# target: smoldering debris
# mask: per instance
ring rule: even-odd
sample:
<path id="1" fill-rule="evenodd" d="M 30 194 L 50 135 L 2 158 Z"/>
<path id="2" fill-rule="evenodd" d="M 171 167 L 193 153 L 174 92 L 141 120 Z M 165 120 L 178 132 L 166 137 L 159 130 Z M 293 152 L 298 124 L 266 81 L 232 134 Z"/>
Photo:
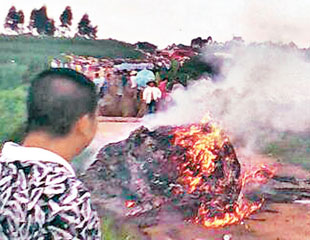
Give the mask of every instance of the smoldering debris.
<path id="1" fill-rule="evenodd" d="M 222 145 L 214 143 L 213 153 L 216 157 L 214 161 L 214 169 L 210 175 L 202 174 L 197 164 L 189 165 L 187 148 L 175 144 L 175 132 L 181 129 L 177 127 L 165 126 L 152 131 L 144 127 L 137 129 L 125 140 L 107 145 L 100 150 L 95 161 L 81 178 L 92 193 L 99 211 L 103 214 L 109 213 L 120 220 L 129 220 L 143 227 L 157 224 L 160 216 L 165 211 L 170 214 L 176 214 L 180 219 L 187 220 L 196 218 L 201 205 L 206 206 L 211 210 L 204 217 L 221 217 L 222 214 L 233 211 L 233 206 L 237 201 L 241 186 L 239 181 L 240 171 L 240 166 L 235 153 L 233 147 L 226 138 Z M 201 176 L 201 180 L 193 189 L 189 190 L 190 186 L 185 177 L 193 180 L 195 176 Z M 206 135 L 211 132 L 207 125 L 195 125 Z M 195 140 L 189 136 L 181 140 L 190 141 L 194 144 Z M 183 126 L 183 129 L 190 131 L 190 126 Z M 186 175 L 190 171 L 193 175 Z"/>

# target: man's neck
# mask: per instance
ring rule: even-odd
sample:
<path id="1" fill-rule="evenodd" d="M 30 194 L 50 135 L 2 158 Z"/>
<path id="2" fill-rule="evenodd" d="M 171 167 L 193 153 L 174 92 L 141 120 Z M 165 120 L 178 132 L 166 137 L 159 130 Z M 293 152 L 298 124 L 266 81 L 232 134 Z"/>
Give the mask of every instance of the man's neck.
<path id="1" fill-rule="evenodd" d="M 27 135 L 22 145 L 25 147 L 35 147 L 44 149 L 52 152 L 55 153 L 63 158 L 67 161 L 70 162 L 74 156 L 75 154 L 71 152 L 72 146 L 68 146 L 69 139 L 63 138 L 58 138 L 52 137 L 45 133 L 39 132 L 35 132 L 37 133 L 31 133 Z"/>

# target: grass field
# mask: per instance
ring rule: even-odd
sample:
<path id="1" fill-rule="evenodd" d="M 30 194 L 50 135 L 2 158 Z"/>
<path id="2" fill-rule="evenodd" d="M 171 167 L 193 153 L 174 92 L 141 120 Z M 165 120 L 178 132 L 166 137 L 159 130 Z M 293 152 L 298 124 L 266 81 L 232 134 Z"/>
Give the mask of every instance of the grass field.
<path id="1" fill-rule="evenodd" d="M 1 78 L 4 73 L 11 72 L 18 73 L 18 77 L 11 82 L 11 88 L 20 83 L 20 79 L 23 82 L 27 82 L 38 72 L 46 68 L 50 59 L 58 56 L 62 53 L 72 53 L 78 55 L 82 55 L 109 58 L 139 58 L 143 57 L 141 53 L 135 50 L 133 46 L 128 44 L 113 40 L 90 40 L 77 38 L 71 39 L 62 38 L 42 37 L 20 36 L 2 36 L 0 38 L 0 64 Z M 2 89 L 4 85 L 0 84 L 0 89 Z"/>
<path id="2" fill-rule="evenodd" d="M 263 149 L 263 152 L 277 158 L 281 161 L 290 163 L 298 165 L 306 169 L 310 170 L 310 142 L 309 133 L 283 133 L 279 135 L 278 139 L 270 143 L 266 144 L 265 149 Z"/>

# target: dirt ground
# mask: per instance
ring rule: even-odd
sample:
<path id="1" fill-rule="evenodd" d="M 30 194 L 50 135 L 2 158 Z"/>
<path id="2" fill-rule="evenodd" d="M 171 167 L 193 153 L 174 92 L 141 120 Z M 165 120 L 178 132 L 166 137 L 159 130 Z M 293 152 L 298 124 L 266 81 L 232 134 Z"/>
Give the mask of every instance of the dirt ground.
<path id="1" fill-rule="evenodd" d="M 139 119 L 132 118 L 128 118 L 127 122 L 124 122 L 123 118 L 116 118 L 117 121 L 110 120 L 114 118 L 99 118 L 99 121 L 97 133 L 94 141 L 92 144 L 96 146 L 102 146 L 107 143 L 112 142 L 113 142 L 125 139 L 130 133 L 132 131 L 141 125 Z"/>
<path id="2" fill-rule="evenodd" d="M 170 218 L 169 222 L 164 222 L 157 226 L 145 229 L 144 232 L 154 240 L 218 240 L 222 239 L 229 240 L 237 240 L 235 239 L 245 240 L 310 240 L 310 204 L 267 204 L 260 210 L 241 223 L 236 225 L 220 229 L 206 229 L 200 226 L 188 223 L 174 223 Z M 131 131 L 141 124 L 137 121 L 124 122 L 120 121 L 117 122 L 107 121 L 103 120 L 99 123 L 97 135 L 93 145 L 97 147 L 101 147 L 106 143 L 120 140 L 128 136 Z M 300 178 L 309 177 L 310 173 L 298 167 L 286 164 L 281 166 L 277 172 L 281 174 L 288 174 Z M 267 157 L 258 156 L 248 160 L 251 164 L 258 163 L 270 163 L 274 164 L 278 161 Z M 240 158 L 242 165 L 246 166 L 246 157 L 240 152 Z"/>
<path id="3" fill-rule="evenodd" d="M 262 211 L 252 215 L 246 220 L 240 224 L 214 230 L 206 229 L 201 226 L 190 224 L 180 224 L 176 225 L 172 224 L 164 224 L 144 230 L 150 235 L 152 240 L 219 240 L 223 239 L 240 240 L 306 240 L 310 239 L 310 205 L 292 204 L 272 204 L 267 206 L 268 212 Z"/>

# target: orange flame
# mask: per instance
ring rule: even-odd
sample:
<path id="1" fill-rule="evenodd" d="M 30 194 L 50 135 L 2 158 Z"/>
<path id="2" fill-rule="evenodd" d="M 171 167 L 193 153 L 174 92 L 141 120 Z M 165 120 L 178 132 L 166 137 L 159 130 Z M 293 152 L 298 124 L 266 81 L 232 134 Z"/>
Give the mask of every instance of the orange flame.
<path id="1" fill-rule="evenodd" d="M 258 183 L 263 184 L 267 183 L 267 181 L 275 175 L 276 169 L 275 167 L 264 165 L 266 164 L 262 164 L 258 169 L 253 169 L 249 170 L 243 175 L 242 180 L 242 186 L 249 183 Z"/>
<path id="2" fill-rule="evenodd" d="M 234 207 L 233 212 L 227 212 L 222 215 L 219 217 L 206 218 L 205 216 L 207 215 L 209 210 L 204 206 L 201 206 L 198 211 L 198 215 L 194 220 L 194 222 L 199 223 L 201 222 L 203 226 L 207 227 L 208 228 L 217 228 L 222 227 L 236 223 L 240 222 L 247 217 L 257 210 L 262 206 L 263 202 L 263 201 L 259 203 L 251 203 L 245 200 L 241 200 L 240 203 L 235 206 Z M 202 221 L 199 219 L 203 219 Z"/>
<path id="3" fill-rule="evenodd" d="M 208 191 L 207 187 L 203 185 L 203 177 L 208 177 L 215 171 L 215 161 L 217 157 L 217 150 L 221 148 L 228 139 L 217 125 L 210 121 L 210 115 L 206 115 L 203 119 L 201 124 L 195 124 L 188 127 L 178 127 L 174 132 L 173 144 L 181 146 L 187 149 L 186 154 L 186 162 L 180 166 L 180 181 L 186 189 L 188 193 L 192 193 L 197 190 L 202 191 Z M 196 223 L 202 223 L 202 225 L 208 228 L 217 228 L 236 223 L 247 217 L 262 206 L 263 200 L 258 203 L 251 203 L 243 198 L 242 194 L 240 194 L 239 199 L 232 207 L 229 211 L 224 209 L 222 214 L 217 215 L 219 216 L 210 217 L 210 209 L 202 203 L 199 208 L 196 216 L 192 221 Z M 240 183 L 242 187 L 249 182 L 265 183 L 273 173 L 267 166 L 263 166 L 260 169 L 254 172 L 244 174 L 241 179 Z"/>
<path id="4" fill-rule="evenodd" d="M 209 218 L 203 217 L 208 215 L 209 211 L 204 205 L 201 205 L 198 211 L 198 216 L 194 220 L 194 222 L 199 223 L 201 222 L 200 219 L 204 219 L 202 221 L 202 225 L 208 228 L 217 228 L 226 226 L 241 222 L 244 219 L 248 217 L 256 211 L 262 207 L 264 201 L 263 199 L 257 203 L 252 203 L 246 200 L 241 193 L 238 202 L 234 207 L 233 211 L 224 213 L 222 216 L 218 217 Z M 254 170 L 247 172 L 243 175 L 241 179 L 241 183 L 242 187 L 246 184 L 251 183 L 258 183 L 263 184 L 267 182 L 275 173 L 276 169 L 266 165 L 262 165 L 262 166 L 254 171 Z"/>
<path id="5" fill-rule="evenodd" d="M 224 142 L 228 140 L 223 134 L 221 130 L 214 124 L 210 124 L 210 118 L 207 114 L 202 121 L 205 125 L 201 124 L 191 125 L 189 129 L 186 127 L 182 127 L 178 128 L 174 133 L 174 144 L 181 146 L 188 149 L 187 154 L 187 161 L 182 167 L 181 171 L 181 175 L 184 176 L 184 181 L 187 186 L 188 184 L 188 192 L 190 193 L 194 191 L 199 184 L 203 175 L 208 176 L 215 170 L 215 166 L 214 161 L 217 156 L 214 152 L 215 148 L 221 148 Z M 192 167 L 196 167 L 192 169 L 200 169 L 198 174 L 193 171 L 189 171 Z"/>
<path id="6" fill-rule="evenodd" d="M 200 184 L 203 176 L 209 176 L 215 169 L 215 165 L 214 161 L 217 156 L 214 152 L 215 149 L 221 148 L 224 142 L 228 140 L 223 134 L 222 131 L 213 124 L 205 125 L 198 124 L 194 125 L 191 125 L 190 128 L 184 127 L 179 127 L 174 133 L 174 144 L 181 146 L 188 149 L 186 156 L 188 161 L 181 166 L 181 175 L 184 178 L 180 181 L 187 187 L 188 194 L 194 192 Z M 198 174 L 196 169 L 199 169 Z"/>

